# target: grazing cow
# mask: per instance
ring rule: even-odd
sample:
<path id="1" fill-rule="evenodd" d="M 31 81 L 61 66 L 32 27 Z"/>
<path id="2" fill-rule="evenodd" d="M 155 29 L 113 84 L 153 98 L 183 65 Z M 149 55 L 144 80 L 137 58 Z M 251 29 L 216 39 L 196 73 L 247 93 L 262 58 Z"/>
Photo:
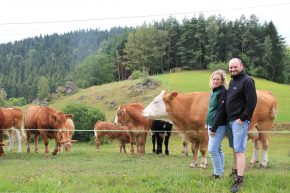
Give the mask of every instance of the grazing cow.
<path id="1" fill-rule="evenodd" d="M 62 112 L 59 112 L 49 107 L 43 106 L 31 106 L 26 109 L 24 121 L 24 128 L 26 132 L 27 140 L 27 153 L 31 152 L 30 151 L 30 142 L 31 134 L 34 134 L 35 152 L 38 152 L 38 139 L 40 134 L 42 136 L 45 147 L 45 154 L 49 153 L 48 147 L 49 139 L 55 139 L 55 143 L 56 145 L 54 150 L 52 154 L 55 155 L 57 154 L 59 147 L 63 141 L 70 140 L 65 135 L 61 136 L 63 132 L 65 132 L 65 121 L 73 115 L 67 115 Z"/>
<path id="2" fill-rule="evenodd" d="M 4 152 L 3 147 L 4 146 L 3 141 L 3 135 L 4 129 L 3 131 L 4 126 L 3 128 L 4 124 L 4 114 L 1 108 L 0 109 L 0 157 L 3 156 L 4 156 Z"/>
<path id="3" fill-rule="evenodd" d="M 130 143 L 130 138 L 129 131 L 128 127 L 124 126 L 119 126 L 109 122 L 105 122 L 97 121 L 94 127 L 94 132 L 96 139 L 95 138 L 96 147 L 96 151 L 99 152 L 99 146 L 104 136 L 106 136 L 110 138 L 111 139 L 118 139 L 119 141 L 120 153 L 126 153 L 126 147 L 125 147 L 127 143 Z"/>
<path id="4" fill-rule="evenodd" d="M 192 143 L 193 160 L 190 166 L 192 167 L 196 167 L 198 163 L 198 149 L 202 155 L 200 167 L 205 168 L 207 165 L 206 152 L 207 154 L 208 138 L 207 129 L 203 126 L 206 121 L 206 115 L 208 108 L 209 97 L 209 93 L 205 92 L 196 92 L 184 94 L 178 94 L 177 92 L 167 93 L 163 91 L 143 110 L 142 115 L 145 117 L 153 119 L 166 120 L 170 119 L 184 138 L 184 141 L 188 141 Z"/>
<path id="5" fill-rule="evenodd" d="M 152 121 L 149 119 L 144 118 L 141 114 L 141 113 L 144 108 L 143 104 L 137 103 L 131 103 L 120 106 L 117 111 L 114 123 L 118 125 L 128 126 L 129 130 L 130 138 L 131 149 L 130 151 L 133 156 L 134 152 L 134 143 L 136 142 L 137 147 L 137 151 L 140 155 L 145 153 L 145 146 L 147 134 L 151 127 Z"/>
<path id="6" fill-rule="evenodd" d="M 253 156 L 251 160 L 252 165 L 253 164 L 258 163 L 258 155 L 260 143 L 261 143 L 263 150 L 262 160 L 261 165 L 263 167 L 267 167 L 268 161 L 268 149 L 270 140 L 269 137 L 269 133 L 268 133 L 271 129 L 272 128 L 277 111 L 277 102 L 275 98 L 270 91 L 265 91 L 257 90 L 257 98 L 258 98 L 256 107 L 253 116 L 249 130 L 248 135 L 248 139 L 253 139 L 254 145 L 254 149 Z"/>
<path id="7" fill-rule="evenodd" d="M 7 131 L 9 139 L 9 143 L 8 150 L 11 151 L 13 150 L 14 141 L 15 137 L 18 145 L 18 152 L 21 152 L 21 138 L 20 133 L 22 125 L 22 112 L 20 109 L 16 108 L 2 108 L 2 109 L 4 116 L 4 131 Z"/>
<path id="8" fill-rule="evenodd" d="M 75 126 L 73 120 L 71 119 L 72 115 L 71 117 L 68 116 L 65 123 L 65 130 L 61 135 L 61 145 L 59 147 L 59 152 L 63 152 L 63 146 L 66 152 L 67 150 L 67 152 L 71 151 L 72 145 L 72 143 L 77 142 L 77 140 L 72 140 L 73 134 L 74 134 Z"/>
<path id="9" fill-rule="evenodd" d="M 162 153 L 162 149 L 163 139 L 164 137 L 165 153 L 167 155 L 169 155 L 169 151 L 168 147 L 170 135 L 171 135 L 172 125 L 171 123 L 160 120 L 153 120 L 151 128 L 153 134 L 152 134 L 153 152 L 157 152 L 155 153 L 158 154 Z M 155 149 L 155 143 L 157 139 L 157 149 Z M 165 137 L 163 136 L 164 134 L 165 136 Z"/>

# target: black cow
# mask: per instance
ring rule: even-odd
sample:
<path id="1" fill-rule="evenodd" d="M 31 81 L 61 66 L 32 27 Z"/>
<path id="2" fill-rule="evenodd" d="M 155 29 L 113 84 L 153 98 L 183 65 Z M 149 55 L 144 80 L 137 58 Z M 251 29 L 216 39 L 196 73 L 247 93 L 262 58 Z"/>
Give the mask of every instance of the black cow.
<path id="1" fill-rule="evenodd" d="M 154 152 L 157 154 L 158 154 L 162 153 L 162 149 L 163 139 L 164 139 L 165 150 L 165 154 L 168 155 L 169 155 L 168 145 L 170 136 L 171 135 L 172 125 L 173 124 L 160 120 L 153 120 L 151 128 L 152 133 L 152 137 L 153 151 Z M 157 140 L 157 149 L 155 149 L 155 144 Z M 164 136 L 165 133 L 165 138 Z"/>

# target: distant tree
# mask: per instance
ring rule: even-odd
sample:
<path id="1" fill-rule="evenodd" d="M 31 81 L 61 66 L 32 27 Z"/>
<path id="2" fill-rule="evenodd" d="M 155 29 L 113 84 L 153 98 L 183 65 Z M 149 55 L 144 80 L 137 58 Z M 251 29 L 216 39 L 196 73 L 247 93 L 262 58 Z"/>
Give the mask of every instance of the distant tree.
<path id="1" fill-rule="evenodd" d="M 98 53 L 100 54 L 90 56 L 84 60 L 81 64 L 76 67 L 74 74 L 76 80 L 76 84 L 81 88 L 86 88 L 93 85 L 97 85 L 114 81 L 115 80 L 114 75 L 114 63 L 112 60 L 109 56 L 109 55 L 102 53 Z"/>
<path id="2" fill-rule="evenodd" d="M 5 106 L 6 99 L 7 95 L 6 91 L 2 88 L 0 90 L 0 106 Z"/>
<path id="3" fill-rule="evenodd" d="M 43 76 L 41 77 L 40 78 L 38 82 L 37 93 L 38 98 L 42 99 L 47 98 L 51 97 L 50 96 L 50 91 L 49 82 L 47 78 Z"/>

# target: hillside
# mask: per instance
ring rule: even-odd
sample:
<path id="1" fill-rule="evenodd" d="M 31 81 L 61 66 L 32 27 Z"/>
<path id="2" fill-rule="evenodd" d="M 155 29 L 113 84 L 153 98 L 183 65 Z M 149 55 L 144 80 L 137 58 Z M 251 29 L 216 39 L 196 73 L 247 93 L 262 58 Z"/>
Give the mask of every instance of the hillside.
<path id="1" fill-rule="evenodd" d="M 129 80 L 111 83 L 80 90 L 78 93 L 69 96 L 65 96 L 51 102 L 50 106 L 54 107 L 60 110 L 69 103 L 80 102 L 92 107 L 97 107 L 103 111 L 106 115 L 107 121 L 113 121 L 115 114 L 115 112 L 119 105 L 131 102 L 140 102 L 146 105 L 150 103 L 152 99 L 160 93 L 160 91 L 164 89 L 168 91 L 177 91 L 182 93 L 198 91 L 210 91 L 208 82 L 211 72 L 209 71 L 186 71 L 179 73 L 167 74 L 155 76 L 153 78 L 160 81 L 161 85 L 154 89 L 145 89 L 141 91 L 135 91 L 133 92 L 128 88 L 140 82 L 143 80 Z M 290 86 L 276 83 L 262 79 L 255 78 L 257 89 L 268 90 L 272 91 L 278 100 L 279 110 L 276 122 L 279 123 L 284 123 L 289 122 L 290 112 L 290 100 L 289 96 Z"/>

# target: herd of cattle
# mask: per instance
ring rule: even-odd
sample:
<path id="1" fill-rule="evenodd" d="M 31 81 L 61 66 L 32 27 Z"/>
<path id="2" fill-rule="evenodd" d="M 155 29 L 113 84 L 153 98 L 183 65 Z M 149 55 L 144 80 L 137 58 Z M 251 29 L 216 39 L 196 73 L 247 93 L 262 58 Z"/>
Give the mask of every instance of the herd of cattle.
<path id="1" fill-rule="evenodd" d="M 208 165 L 206 157 L 208 142 L 208 136 L 207 129 L 204 127 L 210 94 L 207 92 L 197 92 L 182 94 L 175 92 L 170 93 L 163 91 L 145 108 L 141 103 L 131 103 L 120 106 L 117 110 L 114 123 L 97 121 L 94 127 L 96 149 L 98 153 L 100 143 L 103 137 L 107 136 L 112 139 L 119 139 L 120 151 L 126 153 L 125 144 L 130 143 L 131 146 L 130 151 L 133 155 L 135 151 L 133 147 L 137 146 L 137 153 L 141 154 L 145 154 L 145 148 L 146 138 L 149 131 L 153 131 L 152 142 L 154 142 L 153 151 L 158 154 L 162 152 L 163 135 L 161 133 L 165 134 L 165 153 L 169 155 L 168 144 L 172 124 L 175 126 L 176 130 L 181 136 L 185 154 L 188 154 L 187 144 L 192 143 L 191 148 L 193 155 L 193 159 L 190 165 L 192 167 L 198 167 L 198 150 L 202 156 L 200 163 L 200 167 L 204 168 Z M 9 143 L 8 150 L 12 150 L 15 138 L 18 143 L 18 152 L 21 152 L 21 134 L 27 142 L 27 152 L 30 153 L 30 143 L 31 135 L 34 134 L 35 152 L 38 152 L 38 139 L 41 134 L 45 147 L 45 155 L 49 152 L 48 147 L 49 139 L 55 139 L 55 147 L 52 154 L 55 155 L 64 147 L 66 151 L 70 151 L 73 141 L 72 137 L 75 130 L 71 114 L 65 114 L 49 107 L 43 106 L 31 106 L 26 109 L 24 113 L 18 108 L 0 108 L 0 157 L 4 155 L 3 146 L 3 135 L 5 130 L 9 137 Z M 275 97 L 268 91 L 257 90 L 258 102 L 251 123 L 248 134 L 249 139 L 253 139 L 254 143 L 254 151 L 251 163 L 258 163 L 258 152 L 261 143 L 263 151 L 261 166 L 267 167 L 268 161 L 269 131 L 272 127 L 277 111 L 277 103 Z M 22 129 L 22 113 L 24 116 L 24 123 Z M 157 149 L 155 149 L 155 139 L 157 139 Z"/>

